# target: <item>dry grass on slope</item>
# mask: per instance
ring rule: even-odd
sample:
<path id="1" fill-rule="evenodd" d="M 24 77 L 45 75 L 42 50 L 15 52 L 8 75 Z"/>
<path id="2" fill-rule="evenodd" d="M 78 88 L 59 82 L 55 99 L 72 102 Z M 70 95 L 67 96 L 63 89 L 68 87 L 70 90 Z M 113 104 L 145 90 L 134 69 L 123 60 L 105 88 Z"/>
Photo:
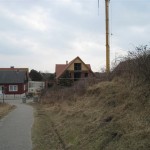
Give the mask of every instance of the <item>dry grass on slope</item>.
<path id="1" fill-rule="evenodd" d="M 150 116 L 149 118 L 150 112 L 149 108 L 150 106 L 150 96 L 149 89 L 150 89 L 149 85 L 143 85 L 135 87 L 129 86 L 130 84 L 123 82 L 116 82 L 106 82 L 95 86 L 89 89 L 88 94 L 89 92 L 88 98 L 89 100 L 90 95 L 97 95 L 95 99 L 91 97 L 91 102 L 90 100 L 89 106 L 93 105 L 95 109 L 100 109 L 101 114 L 98 120 L 97 116 L 95 121 L 95 125 L 99 123 L 99 127 L 93 134 L 94 139 L 92 140 L 97 142 L 97 144 L 94 142 L 92 147 L 95 149 L 106 149 L 110 150 L 119 149 L 117 150 L 124 149 L 130 149 L 135 150 L 140 149 L 146 150 L 150 148 Z M 90 134 L 89 141 L 86 141 L 85 145 L 87 146 L 90 142 L 92 134 Z M 95 145 L 97 145 L 96 148 L 94 148 Z M 91 146 L 91 144 L 88 145 Z"/>
<path id="2" fill-rule="evenodd" d="M 34 124 L 33 137 L 36 150 L 56 149 L 83 150 L 146 150 L 150 149 L 150 108 L 150 92 L 149 94 L 150 86 L 146 84 L 138 86 L 133 86 L 121 79 L 117 79 L 110 82 L 102 82 L 93 86 L 88 88 L 86 94 L 75 101 L 70 101 L 66 100 L 62 101 L 54 101 L 48 103 L 50 104 L 36 106 L 37 110 L 36 115 L 36 124 Z M 34 135 L 36 130 L 36 136 Z"/>

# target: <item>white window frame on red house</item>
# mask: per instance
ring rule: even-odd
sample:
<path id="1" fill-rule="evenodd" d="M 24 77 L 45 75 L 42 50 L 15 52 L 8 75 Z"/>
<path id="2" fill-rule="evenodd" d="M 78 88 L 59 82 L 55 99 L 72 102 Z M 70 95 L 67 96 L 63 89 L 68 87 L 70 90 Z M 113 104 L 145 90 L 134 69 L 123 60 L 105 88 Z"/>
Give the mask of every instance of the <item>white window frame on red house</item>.
<path id="1" fill-rule="evenodd" d="M 9 85 L 9 90 L 10 92 L 14 92 L 18 91 L 18 85 Z"/>

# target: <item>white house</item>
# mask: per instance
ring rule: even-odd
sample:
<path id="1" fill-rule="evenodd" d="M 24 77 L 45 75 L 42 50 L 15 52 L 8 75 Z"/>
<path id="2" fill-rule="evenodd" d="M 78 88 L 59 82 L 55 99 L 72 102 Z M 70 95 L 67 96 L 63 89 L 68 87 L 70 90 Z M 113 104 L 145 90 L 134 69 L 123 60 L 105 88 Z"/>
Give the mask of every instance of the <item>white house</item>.
<path id="1" fill-rule="evenodd" d="M 28 93 L 34 93 L 35 94 L 39 92 L 43 89 L 45 88 L 45 82 L 39 81 L 29 81 L 28 86 Z"/>

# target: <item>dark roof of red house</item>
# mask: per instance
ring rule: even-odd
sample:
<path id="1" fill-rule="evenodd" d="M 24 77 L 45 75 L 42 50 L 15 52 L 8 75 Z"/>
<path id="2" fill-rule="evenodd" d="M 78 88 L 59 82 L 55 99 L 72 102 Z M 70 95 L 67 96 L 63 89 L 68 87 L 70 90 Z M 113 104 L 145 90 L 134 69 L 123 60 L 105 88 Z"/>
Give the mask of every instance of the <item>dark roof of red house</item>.
<path id="1" fill-rule="evenodd" d="M 5 70 L 6 71 L 13 70 L 20 71 L 24 71 L 28 72 L 30 70 L 27 68 L 17 68 L 12 67 L 8 68 L 0 68 L 0 71 Z"/>
<path id="2" fill-rule="evenodd" d="M 9 70 L 0 70 L 0 84 L 13 84 L 20 83 L 24 83 L 27 79 L 26 73 L 23 71 Z"/>
<path id="3" fill-rule="evenodd" d="M 86 65 L 89 70 L 93 73 L 91 69 L 91 68 L 90 64 L 86 64 L 79 58 L 81 57 L 77 57 L 70 62 L 71 63 L 65 64 L 56 64 L 55 73 L 56 71 L 56 78 L 58 78 L 63 74 L 65 70 L 67 70 L 70 65 L 77 59 L 80 59 L 82 63 Z"/>

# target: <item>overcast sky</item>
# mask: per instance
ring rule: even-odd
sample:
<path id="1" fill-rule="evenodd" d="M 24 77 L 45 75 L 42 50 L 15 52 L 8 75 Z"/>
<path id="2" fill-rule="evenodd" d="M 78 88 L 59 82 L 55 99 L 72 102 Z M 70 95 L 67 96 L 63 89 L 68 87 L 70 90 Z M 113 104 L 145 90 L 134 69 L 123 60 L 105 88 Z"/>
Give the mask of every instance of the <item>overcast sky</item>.
<path id="1" fill-rule="evenodd" d="M 70 61 L 78 56 L 86 63 L 91 64 L 92 70 L 95 71 L 100 71 L 105 65 L 105 0 L 99 0 L 99 11 L 98 8 L 98 0 L 0 0 L 0 67 L 8 67 L 12 66 L 19 67 L 26 67 L 40 71 L 55 72 L 55 64 L 62 64 L 66 62 L 66 60 Z M 112 34 L 110 38 L 111 50 L 111 62 L 117 57 L 121 55 L 125 55 L 129 50 L 134 50 L 136 46 L 149 44 L 150 40 L 149 36 L 150 34 L 150 0 L 110 0 L 110 33 Z"/>

